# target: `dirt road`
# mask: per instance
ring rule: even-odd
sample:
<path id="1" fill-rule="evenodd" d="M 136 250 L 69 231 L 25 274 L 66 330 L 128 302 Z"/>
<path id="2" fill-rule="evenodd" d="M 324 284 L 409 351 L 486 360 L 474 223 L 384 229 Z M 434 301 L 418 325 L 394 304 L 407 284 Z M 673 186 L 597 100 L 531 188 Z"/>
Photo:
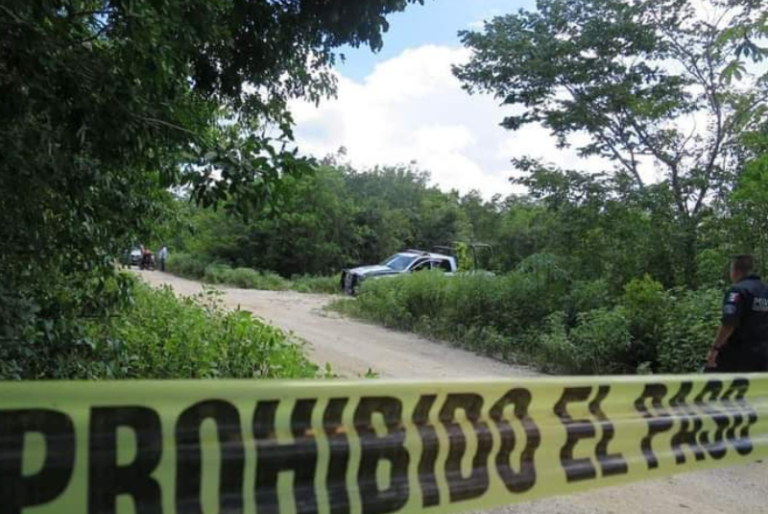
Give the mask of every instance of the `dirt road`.
<path id="1" fill-rule="evenodd" d="M 271 292 L 221 288 L 224 301 L 228 307 L 247 310 L 307 341 L 310 358 L 318 364 L 331 363 L 334 372 L 349 377 L 363 375 L 371 368 L 383 377 L 398 378 L 517 377 L 536 375 L 534 371 L 497 362 L 444 344 L 346 319 L 322 310 L 332 298 L 321 295 L 308 295 L 289 292 Z M 585 493 L 494 510 L 493 514 L 749 514 L 768 513 L 768 463 L 707 472 L 694 473 L 667 479 Z M 199 283 L 157 272 L 141 273 L 146 281 L 155 286 L 170 284 L 179 294 L 188 295 L 200 292 L 203 288 Z"/>
<path id="2" fill-rule="evenodd" d="M 322 310 L 332 298 L 325 295 L 315 295 L 284 292 L 258 291 L 219 287 L 224 292 L 223 301 L 228 307 L 245 309 L 307 341 L 310 359 L 320 366 L 330 362 L 334 373 L 347 377 L 357 377 L 372 369 L 382 377 L 395 378 L 441 378 L 498 376 L 528 376 L 536 373 L 523 368 L 516 368 L 457 349 L 433 343 L 409 334 L 386 330 L 374 325 L 356 322 Z M 152 285 L 170 284 L 175 291 L 184 295 L 196 294 L 202 290 L 200 283 L 157 272 L 146 272 L 141 275 Z"/>

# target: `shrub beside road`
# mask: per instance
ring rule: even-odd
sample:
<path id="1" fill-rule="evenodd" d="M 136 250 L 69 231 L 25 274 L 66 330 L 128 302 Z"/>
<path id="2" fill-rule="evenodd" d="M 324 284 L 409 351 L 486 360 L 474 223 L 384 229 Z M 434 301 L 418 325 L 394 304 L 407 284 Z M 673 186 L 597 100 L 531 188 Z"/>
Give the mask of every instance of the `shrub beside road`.
<path id="1" fill-rule="evenodd" d="M 546 372 L 573 374 L 674 373 L 699 371 L 717 326 L 721 291 L 715 288 L 689 289 L 667 289 L 649 276 L 629 281 L 619 293 L 604 280 L 575 280 L 554 260 L 539 256 L 527 260 L 515 271 L 499 276 L 461 274 L 454 276 L 423 272 L 406 276 L 367 281 L 357 300 L 337 299 L 332 308 L 351 316 L 376 322 L 385 326 L 450 341 L 468 349 L 506 361 L 533 365 Z M 274 273 L 231 267 L 186 254 L 176 254 L 169 263 L 169 270 L 178 276 L 245 289 L 318 293 L 338 293 L 339 277 L 299 277 L 289 280 Z"/>
<path id="2" fill-rule="evenodd" d="M 717 290 L 664 290 L 661 285 L 648 277 L 629 282 L 622 295 L 612 296 L 603 282 L 570 282 L 552 270 L 518 271 L 498 277 L 473 275 L 447 277 L 439 273 L 425 273 L 368 282 L 356 300 L 339 300 L 331 306 L 335 310 L 394 328 L 454 342 L 468 349 L 508 361 L 535 365 L 543 371 L 580 374 L 597 374 L 667 372 L 675 373 L 696 371 L 701 367 L 717 325 L 721 293 Z"/>
<path id="3" fill-rule="evenodd" d="M 214 291 L 187 297 L 177 297 L 170 288 L 153 289 L 141 282 L 132 286 L 130 300 L 115 310 L 109 318 L 82 318 L 79 339 L 71 346 L 47 345 L 43 351 L 29 352 L 5 348 L 0 361 L 0 379 L 140 379 L 247 378 L 311 378 L 318 375 L 318 368 L 306 358 L 300 341 L 252 316 L 249 312 L 225 310 Z"/>
<path id="4" fill-rule="evenodd" d="M 294 276 L 290 280 L 270 271 L 259 271 L 249 268 L 235 267 L 187 254 L 176 254 L 171 257 L 168 263 L 168 272 L 183 277 L 202 281 L 209 284 L 234 286 L 240 288 L 273 291 L 286 291 L 290 290 L 305 293 L 320 293 L 331 294 L 338 293 L 340 288 L 340 276 L 319 277 L 306 275 Z"/>

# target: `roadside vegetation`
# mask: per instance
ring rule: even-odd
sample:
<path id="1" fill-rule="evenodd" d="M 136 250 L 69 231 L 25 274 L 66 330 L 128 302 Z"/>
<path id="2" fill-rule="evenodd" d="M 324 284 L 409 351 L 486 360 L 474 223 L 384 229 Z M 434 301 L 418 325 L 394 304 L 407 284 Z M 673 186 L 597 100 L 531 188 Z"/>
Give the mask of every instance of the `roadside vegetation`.
<path id="1" fill-rule="evenodd" d="M 188 254 L 175 254 L 170 257 L 167 266 L 167 271 L 178 276 L 201 281 L 208 284 L 233 286 L 243 289 L 249 289 L 275 291 L 294 291 L 304 293 L 339 294 L 340 276 L 335 276 L 324 277 L 320 276 L 294 276 L 289 279 L 284 278 L 274 272 L 266 271 L 257 271 L 251 268 L 239 267 L 235 268 L 219 262 L 212 262 L 200 257 L 196 257 Z"/>
<path id="2" fill-rule="evenodd" d="M 440 274 L 428 273 L 366 282 L 358 299 L 339 299 L 330 308 L 355 317 L 380 323 L 391 328 L 411 331 L 452 342 L 467 349 L 509 362 L 533 365 L 546 372 L 574 374 L 611 374 L 665 372 L 694 372 L 700 369 L 718 323 L 717 312 L 722 296 L 718 289 L 702 289 L 694 292 L 682 289 L 664 290 L 660 284 L 648 276 L 630 281 L 619 294 L 614 293 L 605 280 L 573 281 L 550 261 L 543 261 L 533 269 L 512 272 L 498 277 L 471 275 L 450 277 Z"/>
<path id="3" fill-rule="evenodd" d="M 428 249 L 441 242 L 477 240 L 492 244 L 495 250 L 481 254 L 481 266 L 495 272 L 497 277 L 447 277 L 415 276 L 369 281 L 359 299 L 338 303 L 344 312 L 389 326 L 450 340 L 498 358 L 523 361 L 553 372 L 584 373 L 682 372 L 699 370 L 718 323 L 730 256 L 739 253 L 755 253 L 766 271 L 764 238 L 768 231 L 760 212 L 768 177 L 762 156 L 745 160 L 742 170 L 703 214 L 695 232 L 695 255 L 690 259 L 684 250 L 688 226 L 675 213 L 675 203 L 665 183 L 648 185 L 641 192 L 607 175 L 581 173 L 542 165 L 533 165 L 521 180 L 529 194 L 484 200 L 478 193 L 445 193 L 429 186 L 425 173 L 413 168 L 353 169 L 329 159 L 313 173 L 300 178 L 285 199 L 290 207 L 281 212 L 266 212 L 247 222 L 220 212 L 189 208 L 192 231 L 177 238 L 176 247 L 196 253 L 194 258 L 182 255 L 194 271 L 177 273 L 216 282 L 217 267 L 206 263 L 221 262 L 267 270 L 277 268 L 282 273 L 247 271 L 253 285 L 263 288 L 289 287 L 285 278 L 309 268 L 318 273 L 335 273 L 343 266 L 376 263 L 399 249 L 411 247 Z M 767 140 L 761 133 L 754 133 L 743 144 Z M 338 291 L 339 283 L 335 278 L 326 283 L 330 291 Z M 331 227 L 343 227 L 339 231 L 322 232 Z M 316 196 L 305 195 L 301 191 L 317 191 Z"/>
<path id="4" fill-rule="evenodd" d="M 192 297 L 179 297 L 169 288 L 155 290 L 128 277 L 121 277 L 132 283 L 130 300 L 116 304 L 107 316 L 83 316 L 75 329 L 77 338 L 69 344 L 54 344 L 58 339 L 52 338 L 51 343 L 34 347 L 3 347 L 0 362 L 0 380 L 13 379 L 112 379 L 309 378 L 318 376 L 318 368 L 309 362 L 303 354 L 302 342 L 242 311 L 227 311 L 222 306 L 214 290 Z M 116 287 L 115 283 L 108 283 L 109 288 Z"/>

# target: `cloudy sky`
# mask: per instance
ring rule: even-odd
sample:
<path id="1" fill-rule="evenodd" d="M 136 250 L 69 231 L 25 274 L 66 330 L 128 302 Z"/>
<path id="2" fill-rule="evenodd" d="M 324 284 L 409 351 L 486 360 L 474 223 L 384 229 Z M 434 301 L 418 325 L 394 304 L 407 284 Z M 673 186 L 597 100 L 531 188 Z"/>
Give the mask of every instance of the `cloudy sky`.
<path id="1" fill-rule="evenodd" d="M 461 89 L 459 81 L 452 75 L 451 65 L 467 61 L 469 54 L 460 44 L 457 34 L 459 30 L 481 26 L 482 20 L 532 6 L 533 0 L 426 0 L 425 6 L 413 5 L 406 12 L 390 17 L 391 29 L 385 36 L 383 50 L 375 55 L 367 49 L 345 49 L 346 62 L 337 67 L 339 86 L 337 99 L 325 101 L 319 106 L 297 103 L 292 106 L 297 124 L 297 139 L 303 151 L 321 157 L 335 152 L 343 145 L 352 164 L 360 167 L 417 162 L 420 167 L 431 172 L 434 182 L 444 189 L 479 190 L 487 197 L 514 191 L 508 180 L 513 173 L 510 161 L 513 157 L 535 156 L 562 166 L 599 169 L 603 167 L 599 161 L 590 162 L 579 159 L 573 151 L 557 149 L 553 140 L 543 128 L 528 127 L 514 134 L 499 127 L 505 113 L 494 98 L 480 95 L 471 96 Z"/>

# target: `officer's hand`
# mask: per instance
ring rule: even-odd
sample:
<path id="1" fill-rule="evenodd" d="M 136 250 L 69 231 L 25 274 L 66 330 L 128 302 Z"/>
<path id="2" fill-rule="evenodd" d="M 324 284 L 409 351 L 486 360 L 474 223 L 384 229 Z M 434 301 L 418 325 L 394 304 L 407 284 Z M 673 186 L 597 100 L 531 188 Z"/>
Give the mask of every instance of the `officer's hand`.
<path id="1" fill-rule="evenodd" d="M 710 350 L 708 356 L 707 362 L 707 366 L 709 369 L 713 369 L 717 367 L 717 358 L 720 350 L 713 346 Z"/>

